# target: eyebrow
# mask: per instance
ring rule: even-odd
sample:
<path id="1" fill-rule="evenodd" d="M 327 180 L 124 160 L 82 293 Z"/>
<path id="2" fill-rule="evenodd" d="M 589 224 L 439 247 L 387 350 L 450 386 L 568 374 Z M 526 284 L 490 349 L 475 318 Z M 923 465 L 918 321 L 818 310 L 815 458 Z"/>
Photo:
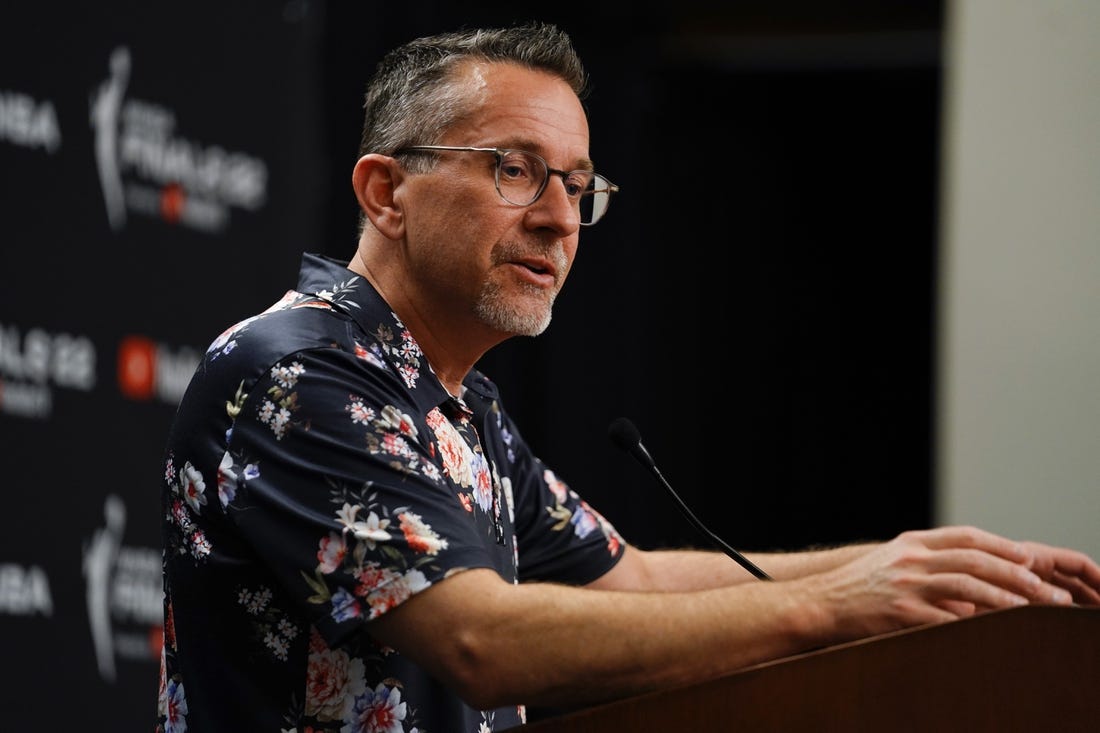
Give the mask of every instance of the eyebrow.
<path id="1" fill-rule="evenodd" d="M 494 147 L 502 149 L 509 149 L 520 150 L 535 153 L 546 159 L 547 156 L 544 150 L 538 145 L 527 139 L 514 138 L 512 139 L 507 139 L 506 142 L 488 145 L 485 147 Z M 594 171 L 595 169 L 593 161 L 587 157 L 576 160 L 572 167 L 566 168 L 563 170 L 579 170 Z"/>

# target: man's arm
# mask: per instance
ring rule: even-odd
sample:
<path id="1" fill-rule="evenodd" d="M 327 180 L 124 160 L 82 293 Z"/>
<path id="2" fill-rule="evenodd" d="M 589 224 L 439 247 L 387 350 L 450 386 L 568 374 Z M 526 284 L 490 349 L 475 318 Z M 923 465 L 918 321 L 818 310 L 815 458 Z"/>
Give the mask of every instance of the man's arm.
<path id="1" fill-rule="evenodd" d="M 693 591 L 760 581 L 722 552 L 690 549 L 646 551 L 627 545 L 624 556 L 612 570 L 587 587 L 609 590 Z M 875 544 L 854 544 L 835 548 L 785 553 L 746 553 L 746 557 L 776 580 L 790 580 L 826 571 L 840 566 L 861 556 L 874 548 Z"/>
<path id="2" fill-rule="evenodd" d="M 890 542 L 870 546 L 845 563 L 805 577 L 773 582 L 742 582 L 707 590 L 669 591 L 676 583 L 699 584 L 699 579 L 654 581 L 653 570 L 673 571 L 686 556 L 674 552 L 647 569 L 646 553 L 630 550 L 606 581 L 583 589 L 549 584 L 509 584 L 487 569 L 460 572 L 432 586 L 371 623 L 370 631 L 379 641 L 409 656 L 448 684 L 473 706 L 483 709 L 517 703 L 554 707 L 586 705 L 656 689 L 702 681 L 749 665 L 811 649 L 915 625 L 947 621 L 985 609 L 1003 608 L 1030 602 L 1069 604 L 1070 594 L 1046 582 L 1030 570 L 1044 547 L 1014 542 L 974 528 L 956 527 L 904 533 Z M 1100 567 L 1086 558 L 1077 578 L 1095 593 L 1100 591 Z M 664 591 L 628 590 L 632 582 Z"/>

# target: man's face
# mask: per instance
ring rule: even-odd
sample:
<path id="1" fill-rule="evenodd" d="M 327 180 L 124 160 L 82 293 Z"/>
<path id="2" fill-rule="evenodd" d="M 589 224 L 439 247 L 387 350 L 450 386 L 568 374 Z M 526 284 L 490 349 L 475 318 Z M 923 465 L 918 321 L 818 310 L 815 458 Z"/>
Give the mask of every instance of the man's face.
<path id="1" fill-rule="evenodd" d="M 561 177 L 551 175 L 539 200 L 523 208 L 502 200 L 495 187 L 495 156 L 479 152 L 443 152 L 432 173 L 407 177 L 404 188 L 408 253 L 413 288 L 419 288 L 420 301 L 436 311 L 431 319 L 462 326 L 467 315 L 474 327 L 488 329 L 499 337 L 538 334 L 549 324 L 552 304 L 572 265 L 578 243 L 579 221 L 576 206 L 567 198 Z M 479 64 L 468 65 L 466 72 L 472 95 L 481 99 L 480 107 L 439 141 L 444 145 L 524 149 L 542 156 L 552 168 L 566 170 L 591 167 L 588 157 L 588 125 L 581 103 L 566 83 L 548 74 L 509 64 Z"/>

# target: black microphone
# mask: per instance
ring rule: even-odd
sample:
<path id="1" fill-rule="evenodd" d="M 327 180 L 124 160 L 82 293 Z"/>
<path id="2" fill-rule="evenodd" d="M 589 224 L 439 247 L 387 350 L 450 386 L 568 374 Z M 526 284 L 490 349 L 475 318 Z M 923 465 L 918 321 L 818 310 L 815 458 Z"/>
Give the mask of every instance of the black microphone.
<path id="1" fill-rule="evenodd" d="M 675 501 L 684 515 L 696 528 L 729 556 L 757 578 L 763 580 L 773 580 L 770 576 L 730 546 L 713 532 L 706 528 L 676 493 L 658 469 L 654 460 L 642 443 L 640 433 L 631 421 L 624 417 L 619 417 L 611 423 L 608 430 L 611 440 L 620 448 L 631 455 L 654 475 Z"/>

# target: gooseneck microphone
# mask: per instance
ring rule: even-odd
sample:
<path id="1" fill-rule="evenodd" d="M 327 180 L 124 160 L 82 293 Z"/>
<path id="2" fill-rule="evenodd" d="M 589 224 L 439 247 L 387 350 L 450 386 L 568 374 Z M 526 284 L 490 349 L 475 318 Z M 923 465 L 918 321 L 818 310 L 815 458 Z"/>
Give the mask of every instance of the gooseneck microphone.
<path id="1" fill-rule="evenodd" d="M 624 417 L 619 417 L 611 423 L 608 430 L 611 440 L 620 448 L 632 456 L 653 474 L 671 496 L 687 519 L 703 534 L 735 561 L 757 578 L 763 580 L 772 580 L 772 578 L 706 527 L 701 522 L 680 498 L 658 469 L 654 460 L 642 443 L 640 433 L 631 421 Z"/>

